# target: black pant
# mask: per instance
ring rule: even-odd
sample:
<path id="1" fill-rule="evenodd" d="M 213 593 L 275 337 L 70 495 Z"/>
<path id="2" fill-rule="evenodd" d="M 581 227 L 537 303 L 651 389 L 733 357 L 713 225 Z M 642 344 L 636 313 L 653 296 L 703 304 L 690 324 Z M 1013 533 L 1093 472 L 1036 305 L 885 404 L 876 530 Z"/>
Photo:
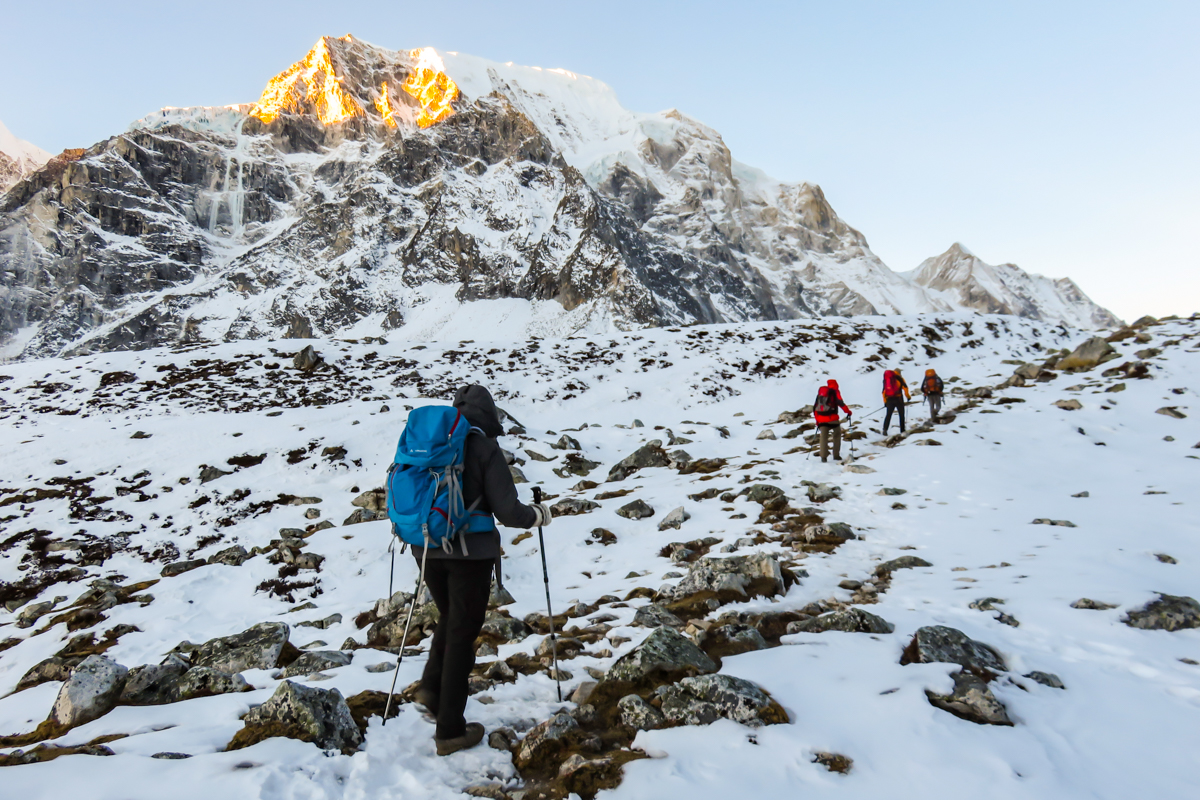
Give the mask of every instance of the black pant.
<path id="1" fill-rule="evenodd" d="M 428 660 L 421 679 L 422 688 L 437 698 L 428 709 L 437 719 L 435 736 L 440 739 L 454 738 L 465 734 L 464 711 L 468 695 L 468 680 L 475 663 L 475 642 L 485 621 L 494 560 L 426 559 L 425 582 L 439 611 L 439 619 L 433 638 Z"/>
<path id="2" fill-rule="evenodd" d="M 894 397 L 886 400 L 885 405 L 886 410 L 885 417 L 883 424 L 883 433 L 886 434 L 893 412 L 897 412 L 900 431 L 902 434 L 905 430 L 905 406 L 902 397 Z"/>

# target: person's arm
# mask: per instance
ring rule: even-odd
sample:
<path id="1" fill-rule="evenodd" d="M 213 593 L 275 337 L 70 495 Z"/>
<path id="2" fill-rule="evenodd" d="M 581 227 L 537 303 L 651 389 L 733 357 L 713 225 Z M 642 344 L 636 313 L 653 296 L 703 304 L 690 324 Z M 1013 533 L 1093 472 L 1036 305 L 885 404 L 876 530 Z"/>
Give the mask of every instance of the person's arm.
<path id="1" fill-rule="evenodd" d="M 901 386 L 905 395 L 908 400 L 911 400 L 911 394 L 908 386 L 905 380 L 901 377 Z"/>
<path id="2" fill-rule="evenodd" d="M 524 505 L 519 501 L 516 486 L 497 442 L 493 439 L 487 439 L 482 448 L 482 467 L 483 493 L 488 506 L 498 522 L 508 527 L 528 529 L 535 526 L 537 514 L 531 506 Z"/>
<path id="3" fill-rule="evenodd" d="M 850 408 L 845 404 L 844 399 L 839 392 L 837 397 L 838 403 L 840 407 L 845 413 L 848 417 L 852 416 L 852 412 Z"/>

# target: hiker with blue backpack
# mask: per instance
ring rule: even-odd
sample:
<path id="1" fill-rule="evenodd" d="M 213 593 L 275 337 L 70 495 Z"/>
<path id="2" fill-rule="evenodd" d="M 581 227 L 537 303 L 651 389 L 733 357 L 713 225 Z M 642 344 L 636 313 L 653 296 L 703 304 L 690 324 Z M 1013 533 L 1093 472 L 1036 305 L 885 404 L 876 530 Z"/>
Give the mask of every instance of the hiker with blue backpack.
<path id="1" fill-rule="evenodd" d="M 464 712 L 468 695 L 468 680 L 475 663 L 475 642 L 485 621 L 493 574 L 500 580 L 501 539 L 495 523 L 525 529 L 549 524 L 553 515 L 545 504 L 524 505 L 519 501 L 514 481 L 496 438 L 503 433 L 500 414 L 488 390 L 478 384 L 459 388 L 451 406 L 425 406 L 410 412 L 387 483 L 388 511 L 395 533 L 411 547 L 422 578 L 438 610 L 439 618 L 415 699 L 436 719 L 435 742 L 437 753 L 444 756 L 477 745 L 485 735 L 482 724 L 465 722 Z"/>

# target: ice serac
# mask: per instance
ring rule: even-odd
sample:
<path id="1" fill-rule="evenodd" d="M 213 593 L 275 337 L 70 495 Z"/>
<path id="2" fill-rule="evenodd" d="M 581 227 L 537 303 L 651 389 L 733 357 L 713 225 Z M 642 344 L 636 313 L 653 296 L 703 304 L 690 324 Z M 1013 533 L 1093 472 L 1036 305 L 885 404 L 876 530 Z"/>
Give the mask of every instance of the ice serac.
<path id="1" fill-rule="evenodd" d="M 1117 327 L 1122 323 L 1112 313 L 1091 301 L 1070 278 L 1054 279 L 1028 273 L 1012 263 L 991 265 L 984 262 L 959 243 L 955 243 L 941 255 L 926 260 L 908 276 L 915 282 L 957 308 L 973 309 L 984 313 L 1015 315 L 1048 322 L 1063 322 L 1074 327 L 1089 329 Z"/>
<path id="2" fill-rule="evenodd" d="M 210 108 L 163 108 L 106 141 L 58 156 L 0 198 L 0 357 L 26 357 L 132 349 L 205 341 L 378 335 L 425 340 L 488 320 L 503 336 L 557 335 L 671 324 L 953 310 L 962 305 L 890 271 L 871 251 L 863 235 L 839 218 L 817 185 L 781 183 L 736 161 L 718 133 L 674 110 L 653 114 L 628 112 L 605 83 L 573 73 L 504 64 L 432 49 L 392 51 L 346 36 L 322 38 L 302 59 L 269 80 L 257 102 Z"/>
<path id="3" fill-rule="evenodd" d="M 17 138 L 0 121 L 0 193 L 5 192 L 12 186 L 50 160 L 50 154 L 28 142 Z"/>

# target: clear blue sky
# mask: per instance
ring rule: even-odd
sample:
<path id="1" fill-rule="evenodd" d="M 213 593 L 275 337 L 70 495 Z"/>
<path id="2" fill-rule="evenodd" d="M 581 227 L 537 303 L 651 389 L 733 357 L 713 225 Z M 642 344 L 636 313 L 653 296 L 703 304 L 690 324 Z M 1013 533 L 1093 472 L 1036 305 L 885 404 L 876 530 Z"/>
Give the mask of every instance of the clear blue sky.
<path id="1" fill-rule="evenodd" d="M 1071 276 L 1097 301 L 1126 318 L 1200 311 L 1200 2 L 653 2 L 369 2 L 119 2 L 56 3 L 16 0 L 6 5 L 0 62 L 9 76 L 0 89 L 0 118 L 13 133 L 51 151 L 93 144 L 161 106 L 212 105 L 255 100 L 269 78 L 303 56 L 319 36 L 350 34 L 394 49 L 426 46 L 592 75 L 612 85 L 625 106 L 643 112 L 675 107 L 722 132 L 735 157 L 781 179 L 821 183 L 839 215 L 866 235 L 874 250 L 894 269 L 907 270 L 958 240 L 990 263 L 1008 261 L 1052 277 Z"/>

